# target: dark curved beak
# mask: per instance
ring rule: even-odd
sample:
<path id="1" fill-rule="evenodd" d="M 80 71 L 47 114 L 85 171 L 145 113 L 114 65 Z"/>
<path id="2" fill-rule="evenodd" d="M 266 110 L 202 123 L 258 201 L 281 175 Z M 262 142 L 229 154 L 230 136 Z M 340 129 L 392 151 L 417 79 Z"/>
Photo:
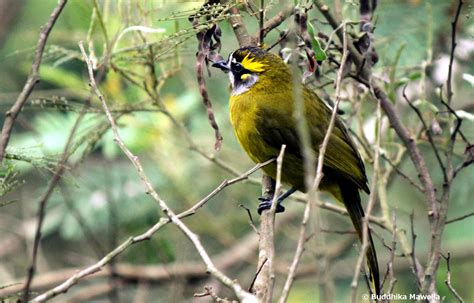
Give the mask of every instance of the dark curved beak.
<path id="1" fill-rule="evenodd" d="M 226 61 L 224 60 L 220 60 L 212 64 L 212 67 L 214 67 L 218 68 L 227 73 L 228 72 L 231 70 L 229 68 Z"/>

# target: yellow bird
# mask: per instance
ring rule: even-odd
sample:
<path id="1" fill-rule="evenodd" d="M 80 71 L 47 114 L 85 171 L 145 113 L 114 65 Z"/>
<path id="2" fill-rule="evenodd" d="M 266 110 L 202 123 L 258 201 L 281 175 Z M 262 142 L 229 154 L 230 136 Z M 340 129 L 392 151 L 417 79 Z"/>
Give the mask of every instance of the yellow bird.
<path id="1" fill-rule="evenodd" d="M 230 99 L 230 119 L 239 143 L 254 162 L 261 163 L 278 156 L 282 145 L 287 145 L 282 166 L 281 181 L 292 186 L 290 190 L 278 197 L 277 213 L 285 210 L 281 204 L 283 200 L 297 190 L 305 192 L 303 158 L 294 115 L 294 91 L 291 71 L 282 59 L 276 55 L 257 47 L 245 47 L 232 52 L 226 60 L 216 62 L 212 65 L 228 73 L 232 87 Z M 360 200 L 359 189 L 369 193 L 368 183 L 363 162 L 354 143 L 341 120 L 337 118 L 325 153 L 323 169 L 324 176 L 320 184 L 320 190 L 331 193 L 336 199 L 344 204 L 347 210 L 360 239 L 362 239 L 362 229 L 364 213 Z M 316 158 L 327 130 L 332 111 L 314 92 L 302 84 L 301 90 L 304 102 L 304 109 L 310 134 L 312 149 Z M 370 278 L 376 293 L 380 295 L 379 269 L 375 250 L 371 234 L 369 229 L 368 238 L 367 262 L 370 272 Z M 276 178 L 276 163 L 274 162 L 262 168 L 272 178 Z M 258 210 L 259 213 L 271 207 L 271 200 L 261 200 Z"/>

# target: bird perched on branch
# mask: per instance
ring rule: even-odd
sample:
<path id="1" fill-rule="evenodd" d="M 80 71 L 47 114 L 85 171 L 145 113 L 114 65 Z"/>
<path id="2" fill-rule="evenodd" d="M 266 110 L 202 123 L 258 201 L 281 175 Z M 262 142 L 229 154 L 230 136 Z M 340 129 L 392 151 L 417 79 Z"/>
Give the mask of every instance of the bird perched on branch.
<path id="1" fill-rule="evenodd" d="M 212 65 L 228 73 L 232 87 L 230 99 L 230 118 L 238 140 L 245 151 L 254 162 L 261 163 L 278 156 L 282 145 L 287 145 L 282 165 L 281 176 L 282 182 L 291 185 L 291 189 L 279 196 L 276 211 L 281 212 L 285 210 L 281 204 L 283 200 L 297 190 L 306 192 L 305 182 L 304 161 L 295 118 L 293 114 L 295 105 L 294 90 L 291 70 L 279 56 L 257 47 L 243 47 L 231 53 L 227 61 L 221 60 Z M 338 201 L 343 203 L 347 210 L 360 239 L 362 240 L 363 221 L 364 213 L 360 200 L 359 189 L 369 193 L 368 183 L 363 162 L 354 143 L 340 119 L 336 118 L 334 127 L 330 137 L 324 157 L 323 174 L 319 189 L 331 193 Z M 304 110 L 311 140 L 311 147 L 315 157 L 318 156 L 319 148 L 327 131 L 332 111 L 314 92 L 302 84 L 301 91 L 304 104 Z M 376 253 L 369 229 L 368 236 L 367 262 L 370 272 L 370 278 L 376 294 L 380 294 L 379 272 Z M 276 177 L 276 162 L 263 167 L 264 172 L 272 178 Z M 262 199 L 258 209 L 259 213 L 271 207 L 271 199 Z"/>

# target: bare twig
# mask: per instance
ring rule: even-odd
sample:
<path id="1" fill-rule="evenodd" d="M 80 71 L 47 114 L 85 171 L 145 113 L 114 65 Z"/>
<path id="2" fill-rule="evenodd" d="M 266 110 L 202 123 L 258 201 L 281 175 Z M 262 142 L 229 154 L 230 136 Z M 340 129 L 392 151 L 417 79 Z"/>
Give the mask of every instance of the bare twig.
<path id="1" fill-rule="evenodd" d="M 61 0 L 54 9 L 49 19 L 40 32 L 39 38 L 33 61 L 31 70 L 26 82 L 20 94 L 11 108 L 6 113 L 5 120 L 3 124 L 0 142 L 0 161 L 3 161 L 4 156 L 15 121 L 20 111 L 40 79 L 39 70 L 41 63 L 43 54 L 47 40 L 55 24 L 66 4 L 68 0 Z"/>
<path id="2" fill-rule="evenodd" d="M 446 170 L 445 166 L 440 156 L 438 148 L 435 143 L 433 137 L 433 135 L 430 129 L 426 123 L 419 109 L 415 106 L 413 104 L 409 99 L 406 94 L 406 89 L 407 85 L 405 85 L 402 91 L 402 94 L 404 98 L 409 105 L 417 115 L 426 133 L 426 135 L 434 153 L 443 174 L 445 182 L 447 181 Z"/>
<path id="3" fill-rule="evenodd" d="M 248 289 L 249 292 L 252 292 L 254 290 L 254 286 L 256 281 L 260 274 L 263 268 L 268 260 L 269 259 L 264 259 L 258 267 L 256 272 L 252 280 Z"/>
<path id="4" fill-rule="evenodd" d="M 241 204 L 238 206 L 242 208 L 246 211 L 249 218 L 249 224 L 256 233 L 257 234 L 259 234 L 259 232 L 256 226 L 255 225 L 250 209 L 242 204 Z"/>
<path id="5" fill-rule="evenodd" d="M 464 301 L 462 297 L 459 294 L 454 288 L 452 285 L 451 280 L 451 269 L 450 265 L 451 255 L 449 251 L 445 257 L 443 254 L 443 258 L 446 260 L 447 268 L 447 277 L 445 281 L 445 283 L 456 298 L 460 303 L 463 303 Z"/>
<path id="6" fill-rule="evenodd" d="M 462 5 L 463 5 L 464 1 L 462 0 L 458 0 L 458 5 L 457 7 L 455 16 L 451 24 L 452 29 L 451 34 L 451 47 L 449 65 L 448 69 L 447 90 L 448 105 L 451 105 L 452 98 L 453 94 L 452 87 L 452 75 L 454 56 L 455 49 L 457 45 L 456 40 L 456 29 L 460 14 Z"/>
<path id="7" fill-rule="evenodd" d="M 412 270 L 414 274 L 417 284 L 417 289 L 420 290 L 421 288 L 421 281 L 423 281 L 423 276 L 419 268 L 416 257 L 416 249 L 415 251 L 417 234 L 415 233 L 414 222 L 414 213 L 413 211 L 410 215 L 410 222 L 412 241 L 412 250 L 410 254 L 410 255 L 412 259 Z"/>
<path id="8" fill-rule="evenodd" d="M 29 292 L 36 269 L 36 261 L 42 234 L 41 233 L 43 223 L 46 212 L 45 212 L 47 203 L 61 179 L 62 176 L 66 168 L 66 163 L 72 154 L 71 152 L 73 140 L 78 130 L 85 113 L 85 106 L 76 120 L 70 132 L 61 157 L 56 166 L 53 176 L 49 182 L 46 190 L 39 200 L 39 204 L 37 218 L 38 216 L 38 222 L 35 231 L 31 264 L 29 268 L 24 290 L 23 297 L 24 302 L 28 302 Z"/>
<path id="9" fill-rule="evenodd" d="M 212 298 L 213 302 L 220 303 L 236 303 L 238 302 L 234 300 L 230 300 L 226 298 L 221 298 L 213 291 L 212 287 L 206 286 L 204 287 L 205 291 L 202 293 L 196 293 L 195 292 L 194 297 L 205 297 L 209 296 Z"/>
<path id="10" fill-rule="evenodd" d="M 451 134 L 451 140 L 453 144 L 456 140 L 457 135 L 459 134 L 464 142 L 469 146 L 470 144 L 469 140 L 467 138 L 461 130 L 462 121 L 464 121 L 462 119 L 450 105 L 449 103 L 443 100 L 441 90 L 440 91 L 440 100 L 443 105 L 448 109 L 448 112 L 452 114 L 456 119 L 456 124 Z"/>
<path id="11" fill-rule="evenodd" d="M 264 8 L 265 4 L 265 0 L 261 0 L 260 3 L 259 16 L 260 14 L 259 21 L 259 41 L 258 46 L 262 46 L 264 42 L 264 26 L 265 12 Z"/>
<path id="12" fill-rule="evenodd" d="M 344 207 L 337 205 L 336 204 L 324 201 L 316 201 L 315 206 L 319 207 L 319 208 L 327 210 L 340 215 L 348 216 L 348 212 L 347 211 Z M 391 231 L 392 229 L 388 227 L 384 218 L 380 217 L 368 216 L 370 222 L 379 226 L 384 229 L 390 230 Z M 295 200 L 299 202 L 306 203 L 307 200 L 303 197 L 294 197 Z"/>
<path id="13" fill-rule="evenodd" d="M 388 264 L 388 276 L 390 280 L 389 281 L 389 286 L 387 290 L 387 293 L 392 293 L 394 288 L 395 284 L 397 281 L 394 274 L 394 260 L 396 249 L 397 242 L 396 233 L 396 215 L 397 214 L 393 213 L 392 226 L 393 226 L 392 239 L 392 245 L 390 249 L 390 258 Z M 382 286 L 383 288 L 383 283 Z"/>
<path id="14" fill-rule="evenodd" d="M 188 210 L 182 213 L 182 217 L 186 217 L 193 214 L 209 200 L 216 195 L 226 187 L 238 182 L 248 179 L 248 177 L 256 171 L 274 161 L 275 161 L 273 158 L 263 163 L 258 164 L 243 174 L 237 177 L 230 180 L 225 180 L 216 188 L 205 197 Z"/>
<path id="15" fill-rule="evenodd" d="M 424 193 L 424 189 L 418 184 L 410 177 L 403 172 L 398 166 L 399 165 L 395 165 L 386 155 L 382 153 L 381 156 L 381 158 L 385 160 L 397 173 L 411 185 L 416 189 L 422 193 Z"/>
<path id="16" fill-rule="evenodd" d="M 348 234 L 357 234 L 357 232 L 356 231 L 351 229 L 352 230 L 339 230 L 323 229 L 318 230 L 321 232 L 327 233 L 331 233 L 343 235 Z"/>
<path id="17" fill-rule="evenodd" d="M 448 224 L 460 221 L 469 217 L 474 216 L 474 212 L 469 212 L 471 213 L 468 213 L 464 215 L 454 218 L 447 220 L 446 219 L 446 224 Z"/>

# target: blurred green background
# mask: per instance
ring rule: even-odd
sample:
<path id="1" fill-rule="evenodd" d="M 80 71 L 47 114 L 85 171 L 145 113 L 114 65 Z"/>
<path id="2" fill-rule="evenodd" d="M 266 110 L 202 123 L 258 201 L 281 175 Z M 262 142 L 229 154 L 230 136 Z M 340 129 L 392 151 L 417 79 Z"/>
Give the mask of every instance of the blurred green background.
<path id="1" fill-rule="evenodd" d="M 22 280 L 29 264 L 39 198 L 45 190 L 73 127 L 82 111 L 86 112 L 73 139 L 72 152 L 65 175 L 48 203 L 35 279 L 43 279 L 49 273 L 90 265 L 127 238 L 143 232 L 157 222 L 161 215 L 158 205 L 148 196 L 134 168 L 116 145 L 98 100 L 90 97 L 86 67 L 77 43 L 82 40 L 95 57 L 99 69 L 105 67 L 99 87 L 118 121 L 120 134 L 131 151 L 139 157 L 156 190 L 176 213 L 187 209 L 219 185 L 222 181 L 237 176 L 229 170 L 242 173 L 254 165 L 239 147 L 228 120 L 227 103 L 229 87 L 227 78 L 214 69 L 206 79 L 216 118 L 224 138 L 222 151 L 214 151 L 214 136 L 199 94 L 195 70 L 197 41 L 188 18 L 203 2 L 145 0 L 101 1 L 70 0 L 49 38 L 40 71 L 41 79 L 18 119 L 7 150 L 9 161 L 2 171 L 3 179 L 0 214 L 0 286 Z M 457 1 L 381 0 L 376 13 L 376 48 L 380 58 L 375 69 L 408 126 L 416 130 L 420 122 L 400 97 L 400 87 L 407 82 L 411 99 L 439 106 L 436 88 L 446 80 L 451 30 L 450 24 Z M 40 28 L 46 21 L 57 2 L 52 0 L 3 1 L 9 17 L 2 21 L 0 36 L 0 108 L 6 112 L 14 102 L 28 75 Z M 102 302 L 207 302 L 209 298 L 198 299 L 191 296 L 211 284 L 220 296 L 231 296 L 230 292 L 206 275 L 173 277 L 157 282 L 141 278 L 120 275 L 90 279 L 79 284 L 51 302 L 79 301 Z M 199 236 L 213 257 L 242 242 L 245 237 L 254 233 L 243 205 L 252 211 L 254 221 L 259 222 L 255 210 L 260 192 L 259 171 L 248 181 L 233 185 L 222 191 L 194 215 L 184 220 Z M 351 235 L 327 232 L 317 236 L 319 240 L 309 244 L 303 258 L 302 269 L 320 268 L 317 273 L 302 274 L 296 281 L 289 302 L 326 302 L 317 285 L 330 289 L 335 302 L 346 302 L 350 296 L 350 286 L 359 244 Z M 133 246 L 114 260 L 115 267 L 122 264 L 154 266 L 199 261 L 196 251 L 179 230 L 168 225 L 147 241 Z M 470 140 L 474 140 L 473 83 L 468 80 L 474 73 L 472 7 L 466 4 L 461 16 L 454 72 L 454 107 L 465 115 L 463 130 Z M 442 253 L 451 252 L 452 284 L 468 303 L 474 300 L 474 219 L 470 217 L 446 226 Z M 414 212 L 417 237 L 416 252 L 423 263 L 429 236 L 423 196 L 397 174 L 387 187 L 389 205 L 396 214 L 397 226 L 405 231 L 410 239 L 410 214 Z M 286 275 L 286 268 L 293 256 L 304 204 L 291 201 L 276 238 L 277 264 L 276 291 L 278 295 Z M 461 172 L 453 185 L 448 219 L 474 211 L 474 169 L 468 168 Z M 247 288 L 256 272 L 257 253 L 255 248 L 253 253 L 225 268 L 226 273 Z M 415 281 L 406 258 L 400 257 L 397 248 L 395 293 L 407 294 L 416 291 Z M 376 104 L 369 99 L 361 106 L 360 119 L 353 119 L 351 125 L 357 134 L 363 129 L 371 134 Z M 328 230 L 346 230 L 351 228 L 347 218 L 326 210 L 321 210 L 321 225 Z M 391 233 L 375 226 L 381 271 L 385 273 L 389 252 L 381 243 L 391 243 Z M 238 44 L 228 23 L 222 20 L 222 54 L 225 58 Z M 438 186 L 442 186 L 442 177 L 428 144 L 421 139 L 420 145 L 427 158 Z M 447 303 L 456 299 L 445 285 L 446 263 L 442 262 L 438 273 L 439 291 Z M 340 1 L 341 12 L 346 19 L 358 20 L 357 1 Z M 382 147 L 389 151 L 400 142 L 387 126 Z M 80 299 L 94 285 L 113 285 L 93 298 Z M 317 261 L 319 255 L 342 245 L 343 249 L 326 263 Z M 256 33 L 259 23 L 247 11 L 242 15 L 251 33 Z M 316 30 L 329 35 L 331 31 L 311 9 Z M 269 1 L 267 16 L 274 16 L 287 2 Z M 416 180 L 416 174 L 408 158 L 401 161 L 400 168 Z M 155 101 L 142 87 L 152 87 L 154 79 L 158 79 Z M 279 33 L 274 30 L 265 40 L 270 46 L 278 39 Z M 341 107 L 348 113 L 352 112 L 353 104 L 344 99 Z M 463 146 L 459 143 L 456 164 L 463 160 Z M 134 31 L 132 26 L 144 26 L 153 32 Z M 151 51 L 153 60 L 154 76 L 148 64 Z M 334 80 L 334 75 L 327 75 L 322 81 Z M 420 92 L 424 80 L 427 93 Z M 325 89 L 331 96 L 332 85 Z M 279 29 L 288 28 L 288 20 Z M 359 293 L 367 292 L 362 284 Z M 371 163 L 366 163 L 371 176 Z M 381 214 L 377 206 L 374 214 Z"/>

